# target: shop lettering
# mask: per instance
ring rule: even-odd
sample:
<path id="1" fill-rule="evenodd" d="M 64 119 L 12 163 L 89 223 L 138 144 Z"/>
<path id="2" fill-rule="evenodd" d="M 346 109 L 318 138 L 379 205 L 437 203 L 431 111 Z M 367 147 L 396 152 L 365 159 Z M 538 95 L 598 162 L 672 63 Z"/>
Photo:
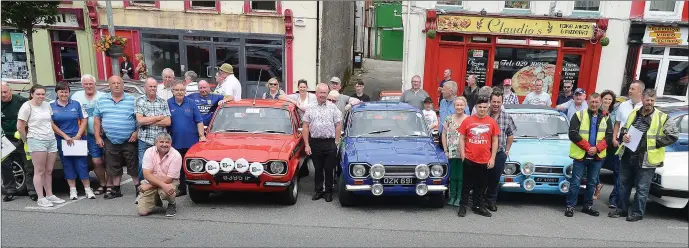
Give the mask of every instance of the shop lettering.
<path id="1" fill-rule="evenodd" d="M 588 24 L 560 24 L 560 33 L 562 34 L 577 35 L 587 35 L 589 32 L 588 28 L 589 29 L 590 25 Z"/>
<path id="2" fill-rule="evenodd" d="M 680 32 L 680 28 L 678 27 L 667 27 L 655 26 L 651 26 L 647 28 L 650 31 L 654 31 L 659 32 L 657 31 L 664 32 Z"/>
<path id="3" fill-rule="evenodd" d="M 533 66 L 537 67 L 542 66 L 546 66 L 550 63 L 546 62 L 534 61 L 518 61 L 506 60 L 502 60 L 498 63 L 500 67 L 518 67 Z"/>
<path id="4" fill-rule="evenodd" d="M 538 34 L 543 34 L 543 31 L 540 29 L 535 29 L 531 27 L 525 23 L 520 26 L 522 27 L 517 28 L 511 27 L 513 28 L 507 28 L 503 26 L 506 24 L 499 19 L 491 19 L 488 24 L 488 28 L 490 32 L 494 32 L 510 34 L 525 34 L 529 35 Z"/>

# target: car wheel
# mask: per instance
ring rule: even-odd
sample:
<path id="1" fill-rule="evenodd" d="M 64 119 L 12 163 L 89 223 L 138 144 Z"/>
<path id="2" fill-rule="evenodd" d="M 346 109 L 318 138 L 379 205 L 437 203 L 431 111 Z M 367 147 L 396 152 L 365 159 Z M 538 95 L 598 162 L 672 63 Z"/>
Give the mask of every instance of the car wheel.
<path id="1" fill-rule="evenodd" d="M 293 177 L 291 183 L 284 192 L 280 193 L 281 204 L 286 205 L 293 205 L 297 202 L 298 198 L 298 186 L 299 182 L 298 177 Z"/>
<path id="2" fill-rule="evenodd" d="M 209 191 L 205 191 L 197 190 L 192 187 L 189 187 L 188 192 L 190 199 L 195 203 L 204 203 L 209 201 L 210 199 L 210 193 Z"/>
<path id="3" fill-rule="evenodd" d="M 312 161 L 310 158 L 306 158 L 301 167 L 298 174 L 298 177 L 307 177 L 309 174 L 309 166 L 312 165 Z"/>
<path id="4" fill-rule="evenodd" d="M 343 207 L 353 206 L 355 201 L 353 193 L 350 192 L 346 190 L 344 175 L 342 173 L 339 178 L 338 186 L 339 196 L 338 198 L 340 203 Z"/>
<path id="5" fill-rule="evenodd" d="M 11 161 L 12 173 L 16 183 L 16 195 L 23 195 L 27 194 L 26 171 L 24 168 L 24 164 L 20 162 L 15 161 Z M 6 193 L 6 189 L 4 188 L 4 184 L 1 185 L 3 185 L 1 189 L 2 193 L 4 194 Z M 1 178 L 0 181 L 1 183 Z"/>
<path id="6" fill-rule="evenodd" d="M 429 197 L 428 202 L 428 206 L 432 208 L 443 208 L 445 204 L 446 200 L 445 199 L 445 192 L 442 192 L 438 194 L 434 194 L 427 196 Z"/>

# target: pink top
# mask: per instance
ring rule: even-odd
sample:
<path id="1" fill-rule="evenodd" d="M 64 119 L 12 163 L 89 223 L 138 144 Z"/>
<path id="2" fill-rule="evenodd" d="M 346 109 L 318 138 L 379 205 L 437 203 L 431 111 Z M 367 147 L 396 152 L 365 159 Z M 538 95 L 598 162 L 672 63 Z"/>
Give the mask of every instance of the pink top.
<path id="1" fill-rule="evenodd" d="M 152 170 L 153 174 L 157 176 L 166 176 L 173 179 L 179 179 L 180 175 L 180 171 L 182 164 L 182 157 L 178 151 L 171 147 L 168 153 L 161 158 L 159 155 L 156 145 L 146 150 L 143 157 L 142 167 L 143 169 Z"/>

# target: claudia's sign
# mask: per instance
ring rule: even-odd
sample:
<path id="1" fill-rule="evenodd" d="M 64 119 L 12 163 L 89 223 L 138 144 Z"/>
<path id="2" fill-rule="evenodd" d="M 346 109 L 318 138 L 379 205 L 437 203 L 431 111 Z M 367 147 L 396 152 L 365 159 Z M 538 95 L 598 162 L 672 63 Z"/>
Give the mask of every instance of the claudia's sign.
<path id="1" fill-rule="evenodd" d="M 643 40 L 644 43 L 656 44 L 661 45 L 688 45 L 687 41 L 689 33 L 688 30 L 689 28 L 683 27 L 654 26 L 647 26 L 645 34 Z"/>
<path id="2" fill-rule="evenodd" d="M 476 16 L 465 16 L 439 15 L 437 22 L 437 29 L 441 32 L 450 32 L 473 33 L 500 35 L 528 36 L 555 37 L 581 39 L 592 39 L 594 32 L 594 22 L 554 20 L 540 20 Z"/>

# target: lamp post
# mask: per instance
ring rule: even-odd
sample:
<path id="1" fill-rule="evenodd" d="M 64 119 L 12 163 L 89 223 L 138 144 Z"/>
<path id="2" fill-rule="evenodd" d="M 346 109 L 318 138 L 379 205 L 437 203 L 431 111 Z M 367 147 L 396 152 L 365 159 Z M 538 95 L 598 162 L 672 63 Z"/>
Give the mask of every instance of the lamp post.
<path id="1" fill-rule="evenodd" d="M 108 24 L 108 31 L 111 36 L 115 36 L 115 30 L 113 22 L 113 18 L 111 1 L 106 1 L 106 8 Z M 116 57 L 111 57 L 112 75 L 120 75 L 119 69 L 118 58 Z"/>

